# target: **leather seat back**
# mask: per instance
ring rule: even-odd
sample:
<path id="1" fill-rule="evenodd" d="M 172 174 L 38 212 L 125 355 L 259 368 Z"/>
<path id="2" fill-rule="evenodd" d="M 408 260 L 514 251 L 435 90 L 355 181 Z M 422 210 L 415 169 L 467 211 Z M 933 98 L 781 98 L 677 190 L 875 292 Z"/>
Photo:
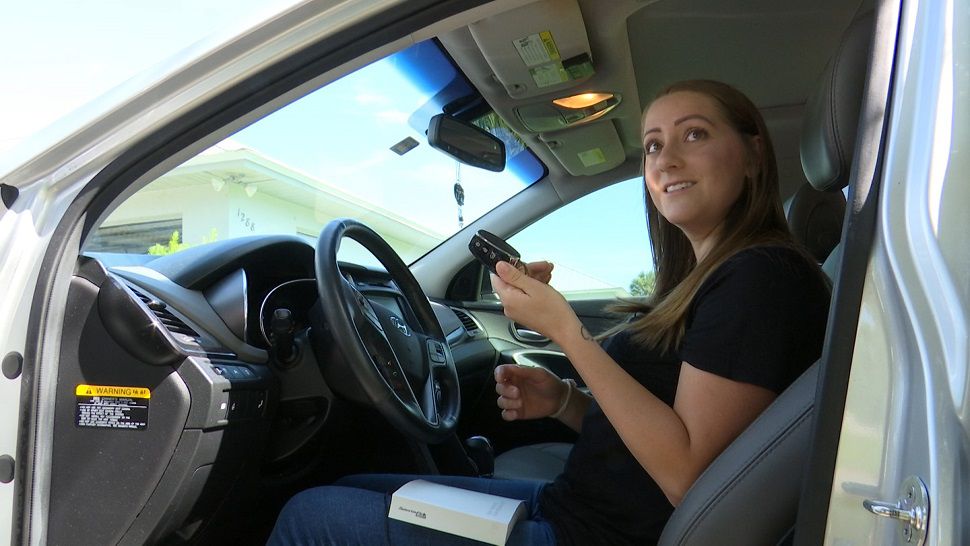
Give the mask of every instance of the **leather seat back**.
<path id="1" fill-rule="evenodd" d="M 807 448 L 810 443 L 812 427 L 812 415 L 819 364 L 815 364 L 792 385 L 734 442 L 713 462 L 692 487 L 665 527 L 660 543 L 666 545 L 693 545 L 776 544 L 794 524 Z"/>
<path id="2" fill-rule="evenodd" d="M 776 544 L 789 536 L 797 515 L 797 505 L 811 440 L 811 426 L 819 364 L 815 363 L 793 384 L 720 455 L 696 481 L 670 519 L 659 542 L 663 545 L 755 544 Z M 802 133 L 801 155 L 806 177 L 817 190 L 839 192 L 848 183 L 872 38 L 874 17 L 869 13 L 857 18 L 846 31 L 838 51 L 826 68 L 816 92 L 809 101 Z"/>

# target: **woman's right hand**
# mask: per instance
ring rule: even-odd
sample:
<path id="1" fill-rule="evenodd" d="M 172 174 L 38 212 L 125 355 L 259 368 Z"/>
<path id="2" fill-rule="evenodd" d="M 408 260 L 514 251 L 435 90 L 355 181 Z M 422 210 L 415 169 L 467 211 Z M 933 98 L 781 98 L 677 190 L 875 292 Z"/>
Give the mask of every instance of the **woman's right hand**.
<path id="1" fill-rule="evenodd" d="M 552 372 L 540 367 L 505 364 L 497 367 L 494 372 L 498 397 L 497 404 L 502 410 L 502 418 L 507 421 L 548 417 L 558 410 L 567 392 L 568 386 Z"/>

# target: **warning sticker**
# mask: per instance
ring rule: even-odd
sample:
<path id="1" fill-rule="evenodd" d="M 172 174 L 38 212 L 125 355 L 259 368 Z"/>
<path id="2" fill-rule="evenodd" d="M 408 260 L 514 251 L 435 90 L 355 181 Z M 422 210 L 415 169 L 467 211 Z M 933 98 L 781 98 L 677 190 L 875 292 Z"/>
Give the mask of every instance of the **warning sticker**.
<path id="1" fill-rule="evenodd" d="M 528 69 L 529 70 L 537 87 L 541 88 L 559 84 L 570 80 L 570 76 L 561 63 L 556 62 Z"/>
<path id="2" fill-rule="evenodd" d="M 569 81 L 571 76 L 562 63 L 559 51 L 551 32 L 545 31 L 531 35 L 513 41 L 513 45 L 528 69 L 537 87 L 543 88 Z"/>
<path id="3" fill-rule="evenodd" d="M 538 34 L 535 34 L 513 41 L 513 44 L 521 58 L 528 68 L 551 62 L 560 60 L 560 54 L 550 31 L 544 31 Z"/>
<path id="4" fill-rule="evenodd" d="M 151 394 L 148 388 L 140 387 L 76 385 L 76 426 L 82 427 L 143 430 L 148 426 L 149 405 Z"/>

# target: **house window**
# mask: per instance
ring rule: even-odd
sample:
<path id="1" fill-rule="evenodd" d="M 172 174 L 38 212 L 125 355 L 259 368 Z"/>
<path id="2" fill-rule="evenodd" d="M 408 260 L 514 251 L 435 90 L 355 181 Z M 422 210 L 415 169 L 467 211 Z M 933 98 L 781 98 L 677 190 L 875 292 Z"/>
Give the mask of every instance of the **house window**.
<path id="1" fill-rule="evenodd" d="M 155 245 L 167 245 L 171 240 L 175 231 L 179 233 L 181 242 L 182 226 L 182 218 L 122 224 L 111 226 L 101 226 L 86 244 L 86 251 L 140 254 L 147 254 L 149 248 Z"/>

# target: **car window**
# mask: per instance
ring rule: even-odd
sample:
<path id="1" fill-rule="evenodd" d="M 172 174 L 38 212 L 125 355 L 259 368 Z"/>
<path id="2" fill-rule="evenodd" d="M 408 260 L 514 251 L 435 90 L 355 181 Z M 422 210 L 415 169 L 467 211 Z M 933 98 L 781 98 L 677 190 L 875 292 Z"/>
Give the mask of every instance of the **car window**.
<path id="1" fill-rule="evenodd" d="M 289 234 L 315 241 L 322 227 L 336 217 L 352 217 L 375 229 L 407 263 L 413 261 L 462 228 L 544 175 L 546 170 L 517 135 L 484 105 L 476 92 L 434 41 L 425 41 L 365 67 L 318 90 L 231 136 L 142 188 L 113 211 L 86 243 L 85 251 L 163 255 L 208 242 L 255 235 Z M 428 145 L 425 133 L 431 117 L 456 104 L 476 105 L 468 120 L 500 137 L 506 143 L 507 167 L 498 173 L 463 165 Z M 337 258 L 362 265 L 379 265 L 369 252 L 352 240 L 344 240 Z"/>
<path id="2" fill-rule="evenodd" d="M 572 202 L 541 219 L 509 239 L 509 243 L 517 249 L 525 261 L 548 260 L 555 264 L 551 284 L 568 299 L 600 299 L 649 295 L 653 287 L 653 267 L 647 232 L 642 179 L 640 177 L 612 185 Z"/>

